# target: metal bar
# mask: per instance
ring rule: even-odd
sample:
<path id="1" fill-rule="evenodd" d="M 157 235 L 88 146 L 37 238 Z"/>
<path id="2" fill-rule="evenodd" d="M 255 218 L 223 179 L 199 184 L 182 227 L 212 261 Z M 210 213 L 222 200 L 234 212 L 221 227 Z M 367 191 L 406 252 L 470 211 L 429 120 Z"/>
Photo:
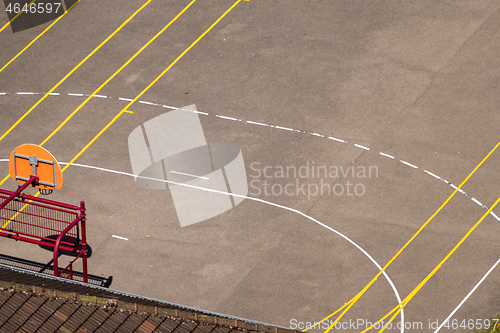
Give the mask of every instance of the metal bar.
<path id="1" fill-rule="evenodd" d="M 18 196 L 24 200 L 33 200 L 31 201 L 52 205 L 63 208 L 69 209 L 75 211 L 79 211 L 79 207 L 74 205 L 67 204 L 54 201 L 48 199 L 40 198 L 29 195 L 22 193 Z M 7 195 L 11 195 L 12 191 L 9 191 L 1 189 L 0 188 L 0 193 Z"/>
<path id="2" fill-rule="evenodd" d="M 30 234 L 25 232 L 10 230 L 8 230 L 4 228 L 0 228 L 6 236 L 4 237 L 13 238 L 17 240 L 21 240 L 20 238 L 24 238 L 22 240 L 31 239 L 35 239 L 40 241 L 42 243 L 35 243 L 39 245 L 44 245 L 50 247 L 54 247 L 54 246 L 56 240 L 49 238 L 32 234 Z M 69 246 L 74 247 L 78 246 L 78 244 L 71 243 L 66 241 L 62 241 L 61 243 Z M 0 236 L 2 236 L 1 232 L 0 231 Z M 26 237 L 30 237 L 31 238 L 26 238 Z M 73 252 L 72 250 L 69 251 Z"/>
<path id="3" fill-rule="evenodd" d="M 52 247 L 54 247 L 54 242 L 49 243 L 39 240 L 28 238 L 14 234 L 4 233 L 6 232 L 0 232 L 0 236 L 13 239 L 17 241 L 22 241 L 26 242 L 43 246 Z M 60 250 L 68 252 L 76 253 L 80 250 L 73 248 L 75 247 L 68 247 L 63 245 L 59 247 Z"/>
<path id="4" fill-rule="evenodd" d="M 25 189 L 32 184 L 36 184 L 37 180 L 38 182 L 38 177 L 32 175 L 29 180 L 20 187 L 7 198 L 4 202 L 0 204 L 0 210 L 2 209 Z"/>
<path id="5" fill-rule="evenodd" d="M 87 269 L 88 271 L 87 262 L 87 258 L 88 250 L 87 252 L 86 233 L 86 210 L 84 201 L 81 201 L 80 205 L 80 209 L 81 215 L 80 213 L 81 225 L 81 231 L 82 243 L 81 241 L 83 257 L 82 259 L 83 263 L 83 268 L 84 282 L 88 284 L 88 278 Z"/>
<path id="6" fill-rule="evenodd" d="M 53 259 L 54 267 L 54 275 L 58 277 L 59 276 L 58 259 L 58 254 L 63 236 L 72 228 L 80 222 L 82 217 L 80 216 L 76 219 L 69 225 L 64 229 L 58 237 L 55 243 L 54 250 L 54 261 Z M 85 246 L 80 250 L 76 250 L 77 253 L 86 251 L 86 246 Z M 86 255 L 83 257 L 86 258 Z"/>

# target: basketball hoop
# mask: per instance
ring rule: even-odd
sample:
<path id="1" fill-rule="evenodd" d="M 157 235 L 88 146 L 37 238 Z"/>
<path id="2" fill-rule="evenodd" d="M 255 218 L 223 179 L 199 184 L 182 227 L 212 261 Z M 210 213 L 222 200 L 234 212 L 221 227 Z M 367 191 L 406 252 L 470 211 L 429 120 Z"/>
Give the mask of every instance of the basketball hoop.
<path id="1" fill-rule="evenodd" d="M 53 193 L 53 190 L 51 189 L 39 189 L 39 193 L 42 195 L 49 195 Z"/>

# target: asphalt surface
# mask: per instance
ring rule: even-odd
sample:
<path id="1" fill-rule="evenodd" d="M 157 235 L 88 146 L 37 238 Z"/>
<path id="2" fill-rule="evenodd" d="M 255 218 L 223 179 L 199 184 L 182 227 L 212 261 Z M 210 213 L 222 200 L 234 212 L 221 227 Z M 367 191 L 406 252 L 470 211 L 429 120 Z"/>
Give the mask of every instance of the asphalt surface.
<path id="1" fill-rule="evenodd" d="M 61 128 L 59 124 L 136 52 L 187 6 L 189 1 L 153 0 L 61 85 L 0 141 L 0 178 L 9 174 L 6 160 L 16 145 L 41 142 L 58 127 L 58 131 L 44 146 L 64 164 L 72 160 L 129 102 L 185 51 L 189 50 L 136 102 L 93 142 L 64 173 L 64 188 L 48 197 L 76 204 L 84 199 L 88 212 L 88 239 L 93 251 L 88 265 L 91 274 L 114 278 L 110 288 L 287 327 L 300 323 L 319 321 L 349 302 L 380 270 L 401 249 L 499 142 L 500 104 L 500 1 L 335 1 L 259 0 L 241 1 L 191 49 L 192 43 L 235 3 L 227 0 L 198 0 L 109 83 L 79 111 Z M 181 228 L 169 190 L 144 190 L 134 184 L 127 138 L 134 129 L 154 117 L 195 103 L 208 142 L 232 142 L 240 146 L 245 163 L 249 187 L 249 198 L 231 210 L 205 221 Z M 448 254 L 500 196 L 500 151 L 494 151 L 412 242 L 344 316 L 339 323 L 358 323 L 332 331 L 361 332 L 368 321 L 376 322 L 408 296 Z M 146 2 L 138 1 L 82 1 L 0 73 L 0 136 L 73 68 Z M 435 332 L 432 322 L 445 320 L 500 258 L 499 219 L 490 213 L 404 307 L 405 332 Z M 454 314 L 452 323 L 480 322 L 499 313 L 499 270 L 497 266 Z M 0 67 L 8 62 L 52 22 L 15 33 L 8 28 L 0 33 Z M 0 253 L 45 263 L 51 259 L 51 253 L 32 245 L 1 238 Z M 313 166 L 352 173 L 312 175 Z M 279 173 L 285 168 L 310 170 L 307 176 Z M 314 192 L 328 182 L 338 192 Z M 5 189 L 16 189 L 16 183 L 10 179 L 1 185 Z M 0 15 L 0 28 L 8 21 L 7 15 Z M 460 327 L 440 331 L 464 332 Z"/>

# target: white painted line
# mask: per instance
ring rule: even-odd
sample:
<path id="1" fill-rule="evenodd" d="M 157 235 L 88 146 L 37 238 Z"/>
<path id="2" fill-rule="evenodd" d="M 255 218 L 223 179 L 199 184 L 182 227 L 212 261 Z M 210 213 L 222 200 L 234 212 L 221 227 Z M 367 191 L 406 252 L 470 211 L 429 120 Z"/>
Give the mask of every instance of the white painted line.
<path id="1" fill-rule="evenodd" d="M 489 213 L 494 217 L 499 221 L 500 221 L 500 218 L 492 211 Z"/>
<path id="2" fill-rule="evenodd" d="M 139 101 L 139 103 L 149 105 L 157 105 L 155 103 L 144 101 Z"/>
<path id="3" fill-rule="evenodd" d="M 115 238 L 128 241 L 130 239 L 127 238 L 115 235 L 112 235 L 113 238 Z"/>
<path id="4" fill-rule="evenodd" d="M 102 98 L 107 98 L 105 99 L 109 98 L 110 98 L 110 97 L 102 95 L 98 95 L 96 94 L 94 95 L 93 96 L 93 97 Z"/>
<path id="5" fill-rule="evenodd" d="M 329 136 L 328 139 L 329 139 L 343 143 L 346 143 L 346 141 L 344 141 L 344 140 Z"/>
<path id="6" fill-rule="evenodd" d="M 439 331 L 450 319 L 460 308 L 476 290 L 496 267 L 500 262 L 500 258 L 487 272 L 473 288 L 466 296 L 450 314 L 434 332 L 435 333 L 439 332 Z"/>
<path id="7" fill-rule="evenodd" d="M 455 185 L 450 183 L 450 186 L 455 189 L 457 189 L 457 185 L 456 187 Z"/>
<path id="8" fill-rule="evenodd" d="M 31 92 L 17 92 L 17 95 L 34 95 L 37 93 Z"/>
<path id="9" fill-rule="evenodd" d="M 399 160 L 400 162 L 413 168 L 417 169 L 418 167 L 410 163 L 403 160 Z"/>
<path id="10" fill-rule="evenodd" d="M 175 109 L 179 109 L 178 108 L 166 105 L 162 105 L 163 108 Z"/>
<path id="11" fill-rule="evenodd" d="M 84 95 L 83 94 L 73 93 L 69 93 L 66 95 L 70 96 L 74 96 L 83 97 Z"/>
<path id="12" fill-rule="evenodd" d="M 126 101 L 130 102 L 134 100 L 133 99 L 123 98 L 117 98 L 122 101 Z"/>
<path id="13" fill-rule="evenodd" d="M 290 128 L 279 126 L 275 126 L 276 129 L 278 129 L 290 131 L 295 131 L 291 128 Z"/>
<path id="14" fill-rule="evenodd" d="M 241 120 L 236 118 L 219 115 L 216 115 L 216 117 L 223 119 L 231 120 L 236 121 L 243 121 Z"/>
<path id="15" fill-rule="evenodd" d="M 3 92 L 1 93 L 0 94 L 1 95 L 6 95 L 8 93 Z"/>
<path id="16" fill-rule="evenodd" d="M 437 179 L 441 180 L 442 179 L 438 176 L 430 172 L 431 171 L 424 170 L 424 172 Z"/>
<path id="17" fill-rule="evenodd" d="M 170 173 L 178 174 L 192 177 L 197 178 L 208 180 L 209 180 L 209 178 L 201 176 L 194 175 L 186 173 L 179 172 L 175 171 L 170 171 Z"/>
<path id="18" fill-rule="evenodd" d="M 378 270 L 382 271 L 382 268 L 378 262 L 365 250 L 351 239 L 335 229 L 296 209 L 287 206 L 281 205 L 254 197 L 247 196 L 205 188 L 188 184 L 175 182 L 166 180 L 147 177 L 137 175 L 120 171 L 91 166 L 74 163 L 71 165 L 92 169 L 138 178 L 157 181 L 201 190 L 214 193 L 246 199 L 253 201 L 258 202 L 272 206 L 295 213 L 331 231 L 348 242 L 355 247 L 361 252 L 376 266 Z M 401 299 L 398 291 L 392 280 L 384 270 L 382 273 L 392 289 L 398 302 L 401 303 Z M 402 327 L 401 332 L 404 332 L 404 308 L 401 312 L 401 319 Z M 69 164 L 61 162 L 63 166 Z"/>
<path id="19" fill-rule="evenodd" d="M 476 199 L 475 198 L 471 198 L 471 200 L 477 204 L 482 207 L 484 205 Z"/>
<path id="20" fill-rule="evenodd" d="M 323 135 L 316 133 L 312 132 L 309 134 L 319 137 L 323 137 L 324 139 L 324 135 Z"/>
<path id="21" fill-rule="evenodd" d="M 382 152 L 379 152 L 380 155 L 393 159 L 395 159 L 395 157 L 391 155 L 386 154 Z"/>
<path id="22" fill-rule="evenodd" d="M 263 126 L 270 127 L 270 125 L 262 123 L 255 122 L 251 121 L 246 121 L 246 123 L 251 124 L 253 124 Z"/>
<path id="23" fill-rule="evenodd" d="M 371 150 L 369 148 L 358 144 L 354 144 L 354 146 L 355 146 L 362 149 L 367 150 Z"/>
<path id="24" fill-rule="evenodd" d="M 60 96 L 60 93 L 49 93 L 50 96 Z"/>
<path id="25" fill-rule="evenodd" d="M 208 113 L 195 110 L 188 110 L 194 113 L 203 115 L 207 116 L 209 115 Z"/>

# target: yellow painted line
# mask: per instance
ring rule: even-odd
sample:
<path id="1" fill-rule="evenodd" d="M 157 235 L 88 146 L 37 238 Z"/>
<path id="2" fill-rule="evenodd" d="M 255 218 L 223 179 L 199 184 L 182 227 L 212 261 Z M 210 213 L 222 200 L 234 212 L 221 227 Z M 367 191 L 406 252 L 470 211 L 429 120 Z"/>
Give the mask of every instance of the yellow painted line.
<path id="1" fill-rule="evenodd" d="M 487 211 L 475 224 L 462 238 L 456 245 L 445 257 L 427 276 L 399 305 L 377 322 L 378 323 L 389 316 L 390 314 L 394 313 L 387 323 L 391 323 L 394 319 L 399 313 L 413 298 L 421 289 L 433 276 L 442 266 L 453 254 L 465 241 L 490 213 L 498 204 L 500 201 L 500 196 L 494 203 Z M 383 332 L 386 327 L 384 327 L 378 332 Z M 369 330 L 369 329 L 362 331 L 363 333 Z"/>
<path id="2" fill-rule="evenodd" d="M 17 14 L 8 22 L 1 28 L 0 27 L 0 32 L 1 32 L 6 29 L 9 25 L 23 13 L 22 9 L 18 14 Z M 28 4 L 27 5 L 28 7 L 36 1 L 37 0 L 33 0 Z"/>
<path id="3" fill-rule="evenodd" d="M 80 67 L 91 57 L 114 36 L 127 24 L 141 11 L 153 0 L 149 0 L 144 4 L 136 11 L 123 23 L 97 47 L 86 57 L 65 76 L 37 102 L 21 117 L 17 120 L 15 124 L 10 127 L 0 138 L 0 142 L 15 128 L 18 126 L 21 121 L 25 118 L 40 104 L 56 89 L 63 83 Z M 68 9 L 69 10 L 75 6 L 80 0 L 78 0 L 73 6 Z M 10 64 L 15 58 L 9 62 Z M 0 185 L 4 182 L 2 181 Z M 8 65 L 7 64 L 4 68 Z"/>
<path id="4" fill-rule="evenodd" d="M 499 141 L 495 146 L 483 159 L 445 201 L 407 242 L 389 261 L 363 289 L 347 304 L 341 308 L 345 308 L 342 312 L 337 318 L 325 332 L 325 333 L 329 332 L 332 328 L 363 295 L 375 282 L 390 265 L 409 245 L 422 231 L 433 219 L 448 203 L 455 195 L 458 191 L 472 176 L 493 153 L 500 145 Z M 319 322 L 329 318 L 339 311 L 338 310 L 325 318 Z"/>
<path id="5" fill-rule="evenodd" d="M 144 94 L 162 77 L 191 49 L 209 32 L 230 12 L 243 0 L 238 0 L 222 15 L 201 35 L 186 49 L 159 75 L 143 90 L 107 124 L 86 146 L 62 169 L 63 172 L 73 164 L 94 142 L 112 125 L 118 120 L 123 113 L 127 112 L 128 108 L 133 104 Z M 192 3 L 195 1 L 197 0 L 193 0 Z"/>
<path id="6" fill-rule="evenodd" d="M 135 112 L 128 110 L 124 110 L 125 113 L 133 114 Z"/>
<path id="7" fill-rule="evenodd" d="M 109 78 L 96 90 L 74 111 L 39 145 L 41 146 L 44 144 L 54 135 L 92 98 L 94 94 L 96 94 L 108 83 L 117 75 L 136 57 L 148 46 L 156 39 L 172 24 L 190 7 L 198 0 L 192 0 L 186 7 L 159 32 L 151 39 Z M 62 169 L 63 172 L 101 135 L 108 128 L 124 113 L 134 113 L 127 110 L 128 104 L 104 129 L 100 131 L 96 137 L 67 165 Z M 0 187 L 8 178 L 9 180 L 10 175 L 8 175 L 0 182 Z M 140 10 L 152 0 L 150 0 L 142 6 L 139 10 Z M 4 228 L 11 222 L 9 221 L 2 227 Z M 47 92 L 46 96 L 52 91 Z M 138 99 L 138 96 L 134 101 Z M 19 122 L 23 119 L 21 119 L 17 122 Z"/>
<path id="8" fill-rule="evenodd" d="M 52 23 L 43 31 L 35 38 L 24 48 L 6 64 L 0 69 L 0 73 L 15 60 L 22 54 L 50 29 L 60 20 L 75 6 L 81 1 L 77 0 L 76 2 Z"/>

